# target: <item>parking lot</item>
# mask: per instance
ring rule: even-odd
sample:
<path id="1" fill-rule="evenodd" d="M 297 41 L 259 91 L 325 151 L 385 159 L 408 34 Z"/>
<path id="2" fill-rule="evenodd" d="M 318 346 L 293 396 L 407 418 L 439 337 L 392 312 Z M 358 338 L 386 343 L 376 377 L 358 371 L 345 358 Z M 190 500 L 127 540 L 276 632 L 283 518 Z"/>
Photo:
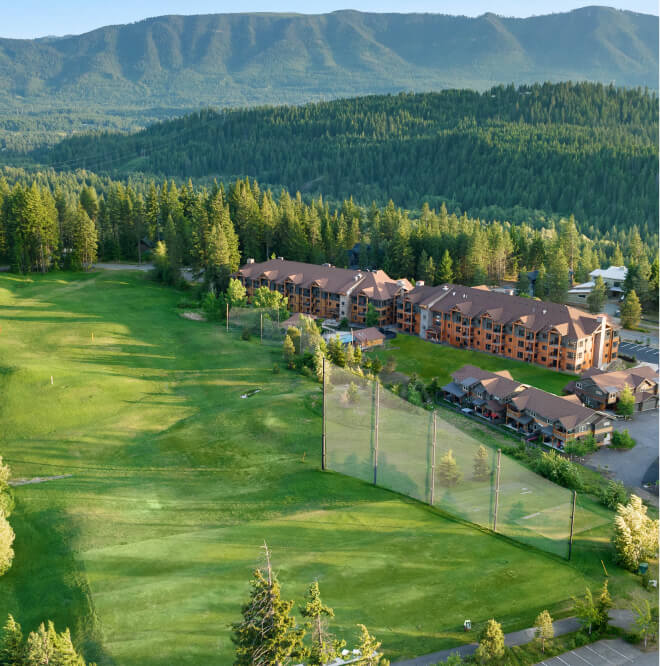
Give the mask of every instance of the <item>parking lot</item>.
<path id="1" fill-rule="evenodd" d="M 630 357 L 634 356 L 638 361 L 656 364 L 659 364 L 659 350 L 646 345 L 642 345 L 631 342 L 620 342 L 619 347 L 619 355 L 630 356 Z"/>
<path id="2" fill-rule="evenodd" d="M 658 666 L 658 652 L 645 653 L 620 639 L 614 640 L 602 640 L 538 663 L 544 666 L 618 666 L 622 665 L 631 666 Z"/>

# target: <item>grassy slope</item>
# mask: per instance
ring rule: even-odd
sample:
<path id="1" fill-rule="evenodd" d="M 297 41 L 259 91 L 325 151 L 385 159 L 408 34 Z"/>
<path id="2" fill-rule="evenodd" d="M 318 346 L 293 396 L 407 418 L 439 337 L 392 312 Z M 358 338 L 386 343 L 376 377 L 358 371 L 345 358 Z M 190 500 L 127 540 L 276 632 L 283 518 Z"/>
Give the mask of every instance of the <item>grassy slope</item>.
<path id="1" fill-rule="evenodd" d="M 561 609 L 570 595 L 598 582 L 603 534 L 583 535 L 575 567 L 443 518 L 423 505 L 338 475 L 318 472 L 319 393 L 318 386 L 292 373 L 271 374 L 275 354 L 251 342 L 230 340 L 217 327 L 181 319 L 174 308 L 178 294 L 148 282 L 143 275 L 115 273 L 92 275 L 0 276 L 0 420 L 0 450 L 18 477 L 72 473 L 72 478 L 19 487 L 13 523 L 17 534 L 15 564 L 0 585 L 0 615 L 12 611 L 27 629 L 48 616 L 71 628 L 90 659 L 123 664 L 230 663 L 229 623 L 236 620 L 263 539 L 272 546 L 285 594 L 299 599 L 307 583 L 318 576 L 326 600 L 337 609 L 336 633 L 351 638 L 356 621 L 364 621 L 384 643 L 390 656 L 420 654 L 466 640 L 459 627 L 466 616 L 478 623 L 496 615 L 508 630 L 528 626 L 540 608 Z M 613 585 L 614 594 L 627 595 L 635 591 L 625 575 Z M 239 398 L 244 389 L 259 386 L 265 389 L 246 401 Z"/>
<path id="2" fill-rule="evenodd" d="M 396 339 L 392 340 L 384 351 L 377 352 L 382 360 L 392 355 L 397 361 L 396 370 L 409 375 L 415 372 L 427 381 L 436 376 L 443 384 L 451 381 L 451 373 L 467 363 L 489 371 L 509 370 L 515 380 L 560 395 L 563 388 L 575 376 L 550 370 L 538 366 L 481 352 L 459 349 L 446 345 L 434 344 L 415 336 L 405 335 L 398 335 Z"/>

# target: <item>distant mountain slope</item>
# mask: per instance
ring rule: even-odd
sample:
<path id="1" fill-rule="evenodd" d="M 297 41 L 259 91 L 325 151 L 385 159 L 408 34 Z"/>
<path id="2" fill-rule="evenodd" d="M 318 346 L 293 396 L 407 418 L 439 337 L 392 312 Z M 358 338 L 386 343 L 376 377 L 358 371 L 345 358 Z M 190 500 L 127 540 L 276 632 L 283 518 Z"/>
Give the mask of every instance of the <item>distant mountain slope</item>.
<path id="1" fill-rule="evenodd" d="M 588 7 L 570 12 L 524 19 L 504 18 L 489 14 L 474 18 L 429 14 L 372 14 L 346 10 L 322 15 L 266 14 L 226 14 L 191 16 L 164 16 L 126 25 L 104 27 L 82 35 L 32 40 L 0 39 L 0 109 L 60 107 L 81 112 L 104 109 L 139 117 L 154 106 L 178 111 L 208 105 L 226 106 L 306 102 L 315 99 L 407 90 L 435 90 L 451 87 L 485 89 L 497 83 L 573 80 L 613 81 L 616 85 L 657 87 L 658 55 L 658 17 L 601 7 Z M 145 116 L 160 115 L 152 110 Z"/>
<path id="2" fill-rule="evenodd" d="M 361 202 L 394 200 L 413 209 L 425 201 L 436 207 L 443 201 L 452 201 L 460 208 L 493 219 L 515 219 L 520 207 L 575 216 L 603 230 L 636 224 L 643 229 L 657 229 L 658 203 L 658 94 L 591 83 L 564 83 L 527 86 L 497 86 L 483 93 L 465 90 L 352 98 L 312 104 L 214 112 L 209 110 L 153 125 L 143 131 L 128 135 L 112 133 L 76 136 L 32 154 L 34 161 L 64 170 L 79 168 L 125 176 L 139 171 L 166 177 L 230 180 L 237 176 L 257 178 L 261 183 L 340 199 L 352 195 Z"/>

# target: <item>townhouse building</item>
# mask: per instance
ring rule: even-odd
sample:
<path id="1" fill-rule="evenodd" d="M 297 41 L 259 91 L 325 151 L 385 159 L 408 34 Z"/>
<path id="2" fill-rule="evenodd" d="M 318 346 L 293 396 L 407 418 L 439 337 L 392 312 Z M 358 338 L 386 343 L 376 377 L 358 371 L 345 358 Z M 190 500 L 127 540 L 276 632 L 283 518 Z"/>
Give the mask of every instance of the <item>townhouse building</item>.
<path id="1" fill-rule="evenodd" d="M 566 305 L 519 297 L 492 291 L 485 286 L 471 287 L 449 284 L 432 287 L 418 284 L 414 289 L 400 292 L 396 301 L 396 323 L 401 330 L 435 342 L 443 342 L 457 347 L 479 350 L 564 371 L 577 372 L 593 367 L 601 368 L 617 356 L 619 340 L 617 332 L 606 315 L 593 315 Z"/>
<path id="2" fill-rule="evenodd" d="M 627 385 L 631 390 L 635 400 L 634 407 L 635 411 L 647 411 L 658 408 L 659 398 L 659 380 L 657 371 L 647 365 L 639 367 L 610 372 L 603 372 L 596 369 L 591 369 L 586 372 L 577 380 L 571 382 L 563 389 L 568 393 L 575 394 L 586 406 L 601 410 L 615 410 L 620 394 Z"/>
<path id="3" fill-rule="evenodd" d="M 232 276 L 239 280 L 246 289 L 248 301 L 252 299 L 255 290 L 262 287 L 278 291 L 288 298 L 288 309 L 295 313 L 302 313 L 324 318 L 346 319 L 352 323 L 365 325 L 368 306 L 372 304 L 378 314 L 378 326 L 394 324 L 396 316 L 396 298 L 413 287 L 408 280 L 394 280 L 383 271 L 353 270 L 334 267 L 328 264 L 318 265 L 300 262 L 286 261 L 282 257 L 264 262 L 256 263 L 251 259 Z"/>
<path id="4" fill-rule="evenodd" d="M 558 396 L 515 381 L 507 371 L 492 373 L 467 364 L 452 374 L 452 382 L 442 387 L 444 398 L 455 404 L 473 409 L 475 413 L 491 422 L 504 424 L 526 437 L 537 437 L 544 444 L 561 450 L 570 442 L 592 435 L 600 445 L 609 442 L 612 431 L 612 422 L 607 415 L 584 406 L 576 396 Z"/>

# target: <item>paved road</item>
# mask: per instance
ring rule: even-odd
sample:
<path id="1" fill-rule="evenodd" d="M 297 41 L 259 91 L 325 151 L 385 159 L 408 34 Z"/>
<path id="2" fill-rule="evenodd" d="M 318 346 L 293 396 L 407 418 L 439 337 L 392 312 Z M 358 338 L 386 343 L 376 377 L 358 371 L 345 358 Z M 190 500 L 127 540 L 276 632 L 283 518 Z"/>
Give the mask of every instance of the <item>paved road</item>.
<path id="1" fill-rule="evenodd" d="M 627 486 L 634 488 L 641 487 L 647 472 L 652 465 L 657 464 L 658 456 L 659 416 L 658 410 L 634 414 L 631 420 L 617 420 L 612 423 L 615 430 L 627 429 L 632 437 L 637 441 L 637 445 L 631 450 L 618 450 L 605 447 L 586 457 L 586 465 L 594 469 L 601 467 L 612 473 L 613 478 L 621 481 Z"/>
<path id="2" fill-rule="evenodd" d="M 633 342 L 620 342 L 619 347 L 619 355 L 634 356 L 639 361 L 650 363 L 658 365 L 660 363 L 659 356 L 659 350 L 645 345 L 640 345 Z"/>
<path id="3" fill-rule="evenodd" d="M 658 666 L 658 652 L 646 653 L 620 639 L 615 640 L 602 640 L 592 644 L 584 646 L 538 663 L 542 666 Z"/>
<path id="4" fill-rule="evenodd" d="M 454 648 L 436 652 L 411 659 L 394 663 L 393 666 L 432 666 L 446 660 L 451 654 L 458 654 L 462 657 L 471 655 L 476 651 L 477 643 L 473 643 Z M 511 647 L 528 643 L 535 638 L 535 630 L 531 628 L 519 631 L 505 634 L 505 644 Z M 553 625 L 555 629 L 555 636 L 559 636 L 578 631 L 581 625 L 575 618 L 566 618 L 566 619 L 555 621 Z"/>

